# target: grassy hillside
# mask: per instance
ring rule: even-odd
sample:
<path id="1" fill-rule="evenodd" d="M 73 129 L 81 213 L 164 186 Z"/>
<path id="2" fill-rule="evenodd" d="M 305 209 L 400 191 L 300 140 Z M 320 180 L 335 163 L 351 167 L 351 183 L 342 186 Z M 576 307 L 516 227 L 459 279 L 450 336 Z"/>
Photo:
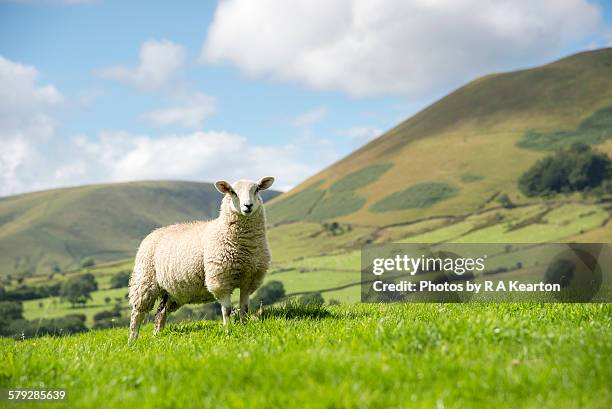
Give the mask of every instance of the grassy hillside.
<path id="1" fill-rule="evenodd" d="M 361 246 L 365 243 L 405 242 L 420 243 L 458 242 L 479 243 L 599 242 L 612 242 L 612 231 L 609 227 L 610 217 L 610 206 L 568 202 L 564 203 L 557 202 L 530 205 L 511 209 L 492 209 L 460 217 L 444 217 L 411 222 L 387 227 L 366 227 L 341 224 L 333 232 L 319 223 L 300 223 L 284 224 L 272 229 L 268 235 L 273 256 L 273 264 L 264 281 L 281 281 L 288 296 L 319 292 L 328 303 L 333 300 L 345 303 L 360 302 L 360 290 Z M 25 283 L 33 286 L 66 279 L 73 275 L 88 271 L 94 274 L 99 284 L 99 291 L 94 292 L 86 306 L 73 309 L 67 302 L 63 303 L 56 297 L 24 301 L 25 318 L 30 320 L 57 317 L 73 313 L 84 314 L 87 318 L 87 325 L 93 325 L 93 315 L 101 311 L 111 309 L 119 300 L 126 316 L 129 310 L 125 296 L 128 288 L 110 289 L 110 277 L 119 271 L 132 270 L 133 257 L 123 261 L 105 264 L 64 275 L 56 274 L 51 282 L 44 276 L 28 278 Z M 489 260 L 491 268 L 504 267 L 509 271 L 496 277 L 506 279 L 515 274 L 521 275 L 529 274 L 530 263 L 524 260 L 522 270 L 515 270 L 517 255 L 508 260 Z"/>
<path id="2" fill-rule="evenodd" d="M 267 408 L 271 407 L 302 408 L 364 407 L 457 408 L 503 407 L 510 408 L 609 408 L 612 400 L 609 384 L 612 373 L 609 358 L 612 353 L 612 307 L 607 304 L 535 304 L 445 304 L 368 305 L 299 308 L 275 307 L 244 325 L 234 325 L 227 331 L 217 322 L 202 322 L 170 325 L 159 337 L 153 338 L 150 324 L 144 327 L 141 337 L 133 347 L 127 347 L 127 329 L 101 330 L 75 336 L 18 341 L 0 339 L 3 361 L 0 367 L 0 388 L 66 388 L 69 400 L 62 404 L 46 403 L 45 407 L 112 408 Z M 36 407 L 41 404 L 18 403 L 12 407 Z"/>
<path id="3" fill-rule="evenodd" d="M 515 72 L 489 75 L 471 82 L 438 101 L 328 168 L 313 176 L 271 204 L 269 214 L 272 223 L 331 220 L 373 226 L 389 225 L 427 217 L 462 215 L 495 206 L 495 198 L 505 192 L 516 203 L 527 204 L 541 201 L 524 197 L 518 190 L 517 180 L 535 161 L 556 148 L 577 141 L 593 144 L 601 151 L 612 154 L 612 48 L 578 54 L 544 66 Z"/>
<path id="4" fill-rule="evenodd" d="M 83 186 L 38 192 L 0 198 L 0 274 L 29 272 L 46 273 L 57 267 L 63 269 L 75 267 L 83 257 L 92 256 L 97 262 L 132 257 L 140 240 L 155 227 L 185 221 L 216 217 L 221 196 L 212 184 L 204 183 L 169 181 L 153 181 Z M 277 192 L 266 192 L 266 199 L 275 196 Z"/>

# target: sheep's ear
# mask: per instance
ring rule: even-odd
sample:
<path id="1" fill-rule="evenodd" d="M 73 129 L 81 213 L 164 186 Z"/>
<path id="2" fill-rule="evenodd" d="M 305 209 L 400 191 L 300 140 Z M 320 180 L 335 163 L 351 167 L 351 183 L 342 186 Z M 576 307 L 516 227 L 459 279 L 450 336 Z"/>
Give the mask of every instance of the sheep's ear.
<path id="1" fill-rule="evenodd" d="M 259 190 L 265 190 L 272 186 L 273 183 L 275 179 L 274 177 L 264 177 L 258 182 L 258 186 Z"/>
<path id="2" fill-rule="evenodd" d="M 215 182 L 215 186 L 218 191 L 223 194 L 227 194 L 232 192 L 233 191 L 231 185 L 226 181 L 220 180 L 222 181 L 219 181 Z"/>

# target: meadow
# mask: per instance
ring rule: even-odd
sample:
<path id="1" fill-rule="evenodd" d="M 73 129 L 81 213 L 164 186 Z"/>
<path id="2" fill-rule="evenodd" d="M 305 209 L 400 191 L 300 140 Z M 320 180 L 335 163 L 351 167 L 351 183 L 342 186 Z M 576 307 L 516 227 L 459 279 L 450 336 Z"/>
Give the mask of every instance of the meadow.
<path id="1" fill-rule="evenodd" d="M 100 330 L 74 336 L 17 341 L 1 338 L 0 387 L 65 388 L 69 394 L 66 403 L 46 403 L 45 407 L 110 408 L 258 408 L 281 407 L 318 408 L 433 408 L 511 407 L 534 408 L 608 408 L 612 399 L 609 383 L 612 373 L 609 361 L 612 351 L 612 307 L 608 304 L 531 304 L 444 304 L 346 305 L 327 307 L 292 305 L 271 307 L 245 324 L 235 324 L 226 330 L 217 322 L 208 321 L 172 324 L 157 338 L 153 338 L 151 325 L 146 325 L 138 342 L 132 347 L 127 346 L 125 329 Z M 37 407 L 41 404 L 19 403 L 8 407 Z"/>
<path id="2" fill-rule="evenodd" d="M 609 210 L 605 204 L 577 203 L 572 201 L 558 202 L 522 206 L 510 209 L 499 208 L 472 214 L 462 218 L 443 218 L 439 220 L 428 220 L 383 228 L 341 224 L 333 231 L 319 223 L 291 223 L 272 228 L 269 233 L 273 259 L 273 265 L 266 278 L 266 283 L 273 280 L 282 282 L 288 297 L 318 291 L 326 301 L 338 301 L 344 303 L 354 303 L 360 301 L 360 290 L 361 246 L 367 243 L 384 243 L 390 241 L 412 243 L 506 243 L 570 241 L 610 242 L 612 230 L 607 227 L 610 217 Z M 74 274 L 81 274 L 86 271 L 93 273 L 98 281 L 99 291 L 92 293 L 92 300 L 82 307 L 73 308 L 54 297 L 24 302 L 24 316 L 28 319 L 59 317 L 68 314 L 77 313 L 86 315 L 89 327 L 93 324 L 93 315 L 101 311 L 109 310 L 118 300 L 124 309 L 128 308 L 125 296 L 127 288 L 109 289 L 112 274 L 132 269 L 132 259 L 126 259 L 56 276 L 55 280 L 63 280 Z M 26 280 L 27 284 L 37 285 L 46 281 L 44 277 L 36 276 Z M 503 259 L 496 267 L 504 267 Z"/>

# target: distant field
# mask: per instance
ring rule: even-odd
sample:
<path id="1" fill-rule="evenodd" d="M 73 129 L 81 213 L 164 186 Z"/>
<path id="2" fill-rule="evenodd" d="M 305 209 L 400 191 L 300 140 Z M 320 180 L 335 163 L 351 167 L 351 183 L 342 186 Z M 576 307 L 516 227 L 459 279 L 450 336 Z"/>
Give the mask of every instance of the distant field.
<path id="1" fill-rule="evenodd" d="M 612 242 L 612 229 L 606 227 L 610 217 L 609 209 L 601 204 L 579 203 L 538 204 L 510 209 L 497 209 L 471 215 L 462 219 L 431 220 L 386 228 L 340 225 L 334 234 L 319 223 L 291 223 L 272 228 L 269 234 L 274 263 L 265 281 L 277 280 L 283 282 L 287 295 L 320 292 L 326 301 L 336 300 L 345 303 L 352 303 L 360 301 L 360 290 L 361 246 L 367 242 L 382 243 L 387 241 L 425 243 L 454 242 L 517 242 L 549 242 L 570 240 L 580 242 Z M 100 290 L 92 294 L 93 298 L 85 308 L 72 308 L 66 303 L 62 304 L 55 298 L 28 301 L 24 303 L 26 319 L 63 316 L 72 313 L 86 314 L 88 326 L 93 324 L 92 318 L 95 313 L 112 308 L 118 298 L 122 299 L 121 305 L 127 309 L 128 305 L 124 297 L 127 289 L 109 290 L 110 279 L 115 272 L 132 269 L 132 260 L 128 259 L 93 267 L 89 269 L 97 278 Z M 489 265 L 496 267 L 515 267 L 507 263 L 515 263 L 516 259 L 507 262 L 501 257 Z M 43 277 L 35 277 L 26 281 L 32 284 L 45 282 Z M 108 305 L 104 300 L 107 296 L 112 300 Z M 65 279 L 60 274 L 56 279 Z"/>
<path id="2" fill-rule="evenodd" d="M 263 319 L 254 319 L 245 325 L 234 325 L 227 331 L 217 322 L 199 322 L 170 325 L 157 339 L 151 336 L 151 325 L 145 325 L 140 340 L 131 348 L 127 347 L 127 329 L 101 330 L 73 336 L 16 341 L 0 338 L 3 357 L 0 367 L 0 387 L 43 388 L 66 388 L 69 400 L 64 404 L 45 403 L 44 407 L 113 408 L 311 408 L 359 407 L 462 408 L 501 407 L 514 408 L 609 408 L 612 402 L 610 357 L 612 353 L 612 306 L 593 304 L 398 304 L 337 306 L 324 308 L 275 308 L 267 310 Z M 18 404 L 15 408 L 42 407 L 38 404 Z"/>

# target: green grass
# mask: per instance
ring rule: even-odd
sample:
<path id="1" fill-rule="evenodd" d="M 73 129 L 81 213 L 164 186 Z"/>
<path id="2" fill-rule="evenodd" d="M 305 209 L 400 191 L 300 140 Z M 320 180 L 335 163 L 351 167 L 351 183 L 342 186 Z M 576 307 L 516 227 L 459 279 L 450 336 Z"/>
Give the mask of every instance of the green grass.
<path id="1" fill-rule="evenodd" d="M 307 220 L 319 221 L 332 219 L 353 213 L 362 208 L 366 201 L 366 199 L 356 195 L 351 191 L 346 191 L 332 192 L 328 191 L 316 204 L 308 216 L 307 215 Z"/>
<path id="2" fill-rule="evenodd" d="M 533 130 L 528 130 L 517 143 L 517 147 L 536 150 L 552 150 L 567 147 L 574 143 L 579 142 L 589 144 L 598 144 L 612 138 L 612 107 L 606 107 L 595 112 L 581 122 L 575 130 L 567 130 L 548 132 L 540 132 Z"/>
<path id="3" fill-rule="evenodd" d="M 479 175 L 469 174 L 471 173 L 465 173 L 460 176 L 460 180 L 464 183 L 471 183 L 479 181 L 484 179 L 484 177 Z"/>
<path id="4" fill-rule="evenodd" d="M 368 185 L 376 181 L 383 174 L 393 167 L 393 163 L 388 163 L 384 164 L 379 164 L 368 166 L 348 174 L 331 185 L 329 190 L 333 193 L 338 192 L 352 191 Z"/>
<path id="5" fill-rule="evenodd" d="M 96 291 L 91 293 L 92 299 L 85 306 L 81 307 L 72 308 L 68 302 L 60 303 L 59 297 L 54 297 L 25 301 L 23 302 L 24 310 L 24 317 L 29 320 L 41 318 L 50 318 L 61 317 L 70 314 L 84 314 L 87 318 L 86 324 L 90 327 L 93 323 L 93 316 L 98 312 L 112 309 L 116 302 L 114 298 L 121 298 L 123 307 L 128 306 L 125 296 L 128 291 L 127 287 L 126 288 L 110 289 Z M 106 304 L 105 299 L 108 296 L 111 300 L 110 304 Z M 40 303 L 44 304 L 41 309 Z"/>
<path id="6" fill-rule="evenodd" d="M 276 308 L 265 312 L 264 318 L 225 329 L 217 322 L 196 322 L 170 325 L 159 337 L 152 337 L 150 324 L 145 326 L 137 343 L 127 347 L 127 329 L 102 330 L 70 337 L 33 339 L 24 341 L 0 340 L 3 359 L 0 368 L 0 386 L 14 388 L 66 388 L 70 397 L 65 404 L 46 403 L 44 407 L 113 408 L 315 408 L 403 407 L 408 408 L 609 408 L 612 403 L 612 391 L 609 387 L 612 369 L 608 362 L 612 352 L 612 306 L 597 304 L 407 304 L 403 305 L 360 305 L 319 308 Z M 40 404 L 17 404 L 15 408 L 36 407 Z"/>
<path id="7" fill-rule="evenodd" d="M 436 182 L 431 182 L 427 183 L 420 183 L 412 186 L 402 191 L 396 192 L 373 204 L 369 209 L 374 212 L 385 212 L 413 208 L 428 208 L 440 201 L 448 199 L 455 196 L 459 190 L 455 187 L 446 183 Z"/>
<path id="8" fill-rule="evenodd" d="M 310 269 L 326 269 L 350 271 L 360 271 L 361 255 L 361 251 L 357 250 L 348 252 L 336 254 L 302 258 L 286 263 L 284 266 L 299 269 L 299 268 Z"/>
<path id="9" fill-rule="evenodd" d="M 458 238 L 456 242 L 554 242 L 573 236 L 578 235 L 601 226 L 604 222 L 610 218 L 610 214 L 604 209 L 595 205 L 575 204 L 568 204 L 553 209 L 538 220 L 521 228 L 513 228 L 513 223 L 502 223 L 478 230 Z"/>
<path id="10" fill-rule="evenodd" d="M 324 191 L 317 189 L 325 180 L 320 180 L 297 193 L 285 198 L 282 197 L 269 204 L 267 211 L 267 218 L 269 223 L 274 224 L 305 220 L 315 205 L 323 195 Z"/>
<path id="11" fill-rule="evenodd" d="M 350 231 L 346 229 L 346 225 L 342 225 L 343 233 L 335 235 L 323 228 L 321 224 L 317 223 L 293 223 L 278 226 L 268 231 L 268 238 L 272 254 L 272 261 L 275 266 L 283 266 L 288 262 L 300 258 L 317 256 L 328 253 L 337 253 L 344 249 L 352 250 L 360 246 L 360 242 L 372 234 L 375 228 L 362 226 L 353 226 Z"/>

